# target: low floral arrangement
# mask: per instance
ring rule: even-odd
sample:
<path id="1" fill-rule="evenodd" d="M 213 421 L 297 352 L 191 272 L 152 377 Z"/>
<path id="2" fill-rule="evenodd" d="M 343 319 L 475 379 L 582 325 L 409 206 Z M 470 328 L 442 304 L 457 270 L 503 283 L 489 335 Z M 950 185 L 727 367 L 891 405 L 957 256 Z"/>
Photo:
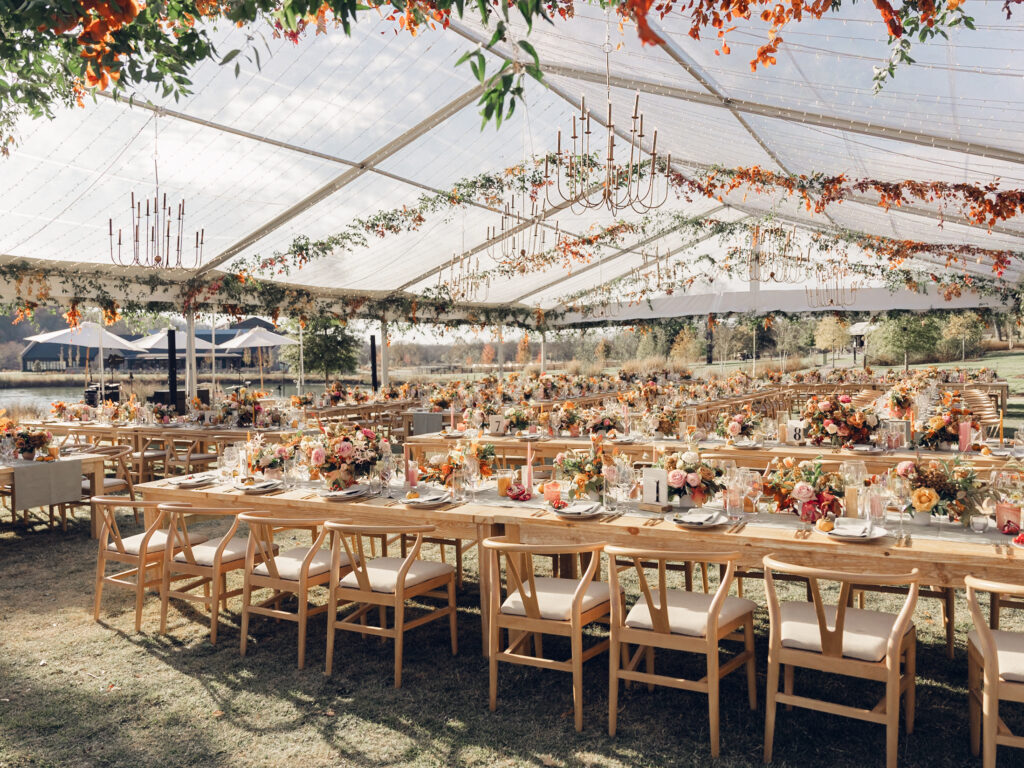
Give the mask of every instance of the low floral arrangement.
<path id="1" fill-rule="evenodd" d="M 512 407 L 505 410 L 504 417 L 508 422 L 509 428 L 513 430 L 522 430 L 528 428 L 530 424 L 532 415 L 531 409 L 519 407 Z"/>
<path id="2" fill-rule="evenodd" d="M 454 391 L 447 388 L 435 390 L 429 397 L 429 401 L 432 411 L 438 412 L 447 410 L 452 407 L 454 399 Z"/>
<path id="3" fill-rule="evenodd" d="M 32 456 L 37 452 L 46 450 L 52 440 L 52 435 L 49 431 L 39 430 L 35 430 L 25 427 L 20 426 L 13 429 L 14 442 L 15 452 L 25 458 Z"/>
<path id="4" fill-rule="evenodd" d="M 582 498 L 589 493 L 599 494 L 604 492 L 604 479 L 603 475 L 604 457 L 599 445 L 595 444 L 589 451 L 578 451 L 567 454 L 563 453 L 557 454 L 554 461 L 556 475 L 560 475 L 569 485 L 569 492 L 575 498 Z"/>
<path id="5" fill-rule="evenodd" d="M 304 441 L 304 450 L 311 478 L 322 477 L 332 490 L 344 489 L 354 484 L 357 477 L 367 474 L 391 447 L 387 440 L 370 429 L 357 426 L 341 425 L 330 430 L 322 427 L 321 434 L 310 440 Z"/>
<path id="6" fill-rule="evenodd" d="M 158 403 L 152 403 L 152 413 L 155 422 L 161 424 L 168 424 L 176 417 L 176 410 L 173 405 Z"/>
<path id="7" fill-rule="evenodd" d="M 254 426 L 262 410 L 260 399 L 266 397 L 266 392 L 256 391 L 241 387 L 230 394 L 224 403 L 222 409 L 225 413 L 225 417 L 229 417 L 236 414 L 238 426 Z"/>
<path id="8" fill-rule="evenodd" d="M 62 401 L 57 401 L 51 404 L 51 412 L 59 419 L 67 421 L 87 421 L 92 420 L 95 416 L 95 410 L 91 407 L 82 402 L 74 403 L 65 403 Z"/>
<path id="9" fill-rule="evenodd" d="M 285 442 L 270 444 L 264 442 L 262 435 L 257 435 L 249 443 L 250 470 L 264 472 L 268 470 L 276 471 L 283 470 L 285 462 L 294 457 L 296 453 L 296 444 L 292 442 Z"/>
<path id="10" fill-rule="evenodd" d="M 825 472 L 820 458 L 810 461 L 799 462 L 787 456 L 783 460 L 776 459 L 770 464 L 763 481 L 764 493 L 774 499 L 780 512 L 791 512 L 800 516 L 803 522 L 813 523 L 828 514 L 839 515 L 841 511 L 840 501 L 844 494 L 845 486 L 841 474 L 830 472 Z"/>
<path id="11" fill-rule="evenodd" d="M 908 415 L 913 403 L 913 397 L 909 388 L 904 386 L 895 386 L 889 390 L 886 396 L 886 402 L 890 411 L 894 418 L 903 418 Z"/>
<path id="12" fill-rule="evenodd" d="M 816 446 L 826 442 L 836 447 L 870 442 L 871 435 L 879 425 L 879 419 L 872 409 L 857 409 L 852 406 L 850 395 L 836 395 L 824 398 L 813 396 L 806 402 L 802 416 L 804 433 Z"/>
<path id="13" fill-rule="evenodd" d="M 312 393 L 306 392 L 300 395 L 292 395 L 290 399 L 290 403 L 292 407 L 298 409 L 310 407 L 314 404 L 314 398 Z"/>
<path id="14" fill-rule="evenodd" d="M 668 495 L 670 499 L 683 497 L 688 495 L 699 507 L 725 487 L 720 479 L 724 473 L 722 469 L 714 467 L 703 461 L 695 450 L 679 453 L 667 454 L 658 460 L 656 465 L 667 470 Z"/>
<path id="15" fill-rule="evenodd" d="M 920 446 L 933 450 L 938 450 L 945 443 L 959 444 L 959 423 L 970 420 L 972 429 L 980 429 L 980 423 L 973 418 L 972 412 L 963 405 L 959 398 L 958 393 L 943 393 L 942 403 L 936 413 L 923 423 L 923 430 L 917 437 L 917 441 Z"/>
<path id="16" fill-rule="evenodd" d="M 650 423 L 652 424 L 654 431 L 666 436 L 673 436 L 677 434 L 682 417 L 681 411 L 673 406 L 664 406 L 659 409 L 653 410 L 650 415 Z"/>
<path id="17" fill-rule="evenodd" d="M 912 514 L 928 514 L 947 517 L 951 520 L 959 520 L 966 526 L 971 516 L 979 510 L 982 483 L 974 468 L 958 457 L 950 462 L 933 460 L 920 462 L 906 461 L 899 463 L 894 472 L 908 482 L 911 490 L 910 500 L 905 510 Z"/>
<path id="18" fill-rule="evenodd" d="M 733 415 L 720 414 L 715 430 L 716 434 L 727 439 L 735 439 L 741 437 L 752 437 L 760 427 L 761 423 L 759 416 L 753 413 L 751 406 L 746 405 L 741 412 Z"/>
<path id="19" fill-rule="evenodd" d="M 578 428 L 582 419 L 582 415 L 579 409 L 573 401 L 566 401 L 560 407 L 558 413 L 560 428 L 569 431 L 573 431 L 573 427 Z"/>
<path id="20" fill-rule="evenodd" d="M 6 409 L 0 409 L 0 436 L 7 437 L 12 436 L 17 426 L 15 422 L 11 418 L 6 415 Z"/>
<path id="21" fill-rule="evenodd" d="M 619 416 L 614 412 L 606 410 L 597 410 L 588 414 L 585 420 L 585 425 L 586 431 L 592 434 L 615 431 L 619 432 L 623 431 L 623 425 Z"/>

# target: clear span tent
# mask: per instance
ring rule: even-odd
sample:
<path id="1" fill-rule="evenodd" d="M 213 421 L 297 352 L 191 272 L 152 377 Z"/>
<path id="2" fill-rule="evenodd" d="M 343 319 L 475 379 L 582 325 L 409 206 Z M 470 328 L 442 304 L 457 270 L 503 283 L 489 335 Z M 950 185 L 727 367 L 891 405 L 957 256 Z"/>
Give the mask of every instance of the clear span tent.
<path id="1" fill-rule="evenodd" d="M 298 235 L 322 239 L 355 218 L 414 203 L 421 194 L 450 189 L 455 180 L 508 167 L 554 150 L 556 131 L 567 134 L 582 94 L 598 120 L 605 114 L 605 14 L 596 6 L 577 3 L 576 18 L 537 25 L 529 36 L 546 72 L 545 84 L 527 81 L 527 100 L 499 130 L 480 126 L 478 85 L 468 66 L 454 66 L 458 57 L 490 36 L 470 13 L 446 30 L 423 30 L 415 38 L 367 12 L 348 38 L 339 29 L 292 44 L 261 30 L 261 68 L 246 63 L 237 78 L 233 67 L 207 62 L 195 71 L 193 95 L 177 101 L 139 93 L 133 106 L 104 96 L 48 120 L 29 121 L 19 126 L 20 143 L 0 165 L 0 260 L 31 259 L 88 272 L 100 280 L 135 272 L 111 268 L 108 220 L 126 226 L 129 193 L 152 195 L 156 130 L 161 188 L 171 200 L 188 199 L 187 231 L 205 229 L 204 275 L 229 270 L 240 259 L 282 251 Z M 872 68 L 888 60 L 888 48 L 874 8 L 865 3 L 843 8 L 841 17 L 788 26 L 776 66 L 751 72 L 749 61 L 767 33 L 756 20 L 730 33 L 731 55 L 714 55 L 715 42 L 691 40 L 679 13 L 658 23 L 663 46 L 642 46 L 633 27 L 612 28 L 611 97 L 621 127 L 638 92 L 646 121 L 678 170 L 755 165 L 780 172 L 846 174 L 854 178 L 907 179 L 1024 184 L 1024 156 L 1019 127 L 1024 119 L 1024 63 L 1018 53 L 1022 20 L 1005 20 L 998 2 L 971 7 L 980 32 L 954 31 L 949 40 L 915 46 L 916 64 L 903 67 L 879 95 L 872 94 Z M 493 283 L 477 302 L 552 310 L 644 265 L 651 248 L 670 255 L 696 278 L 690 289 L 635 304 L 615 299 L 588 319 L 609 322 L 712 312 L 812 309 L 801 286 L 767 285 L 701 271 L 700 254 L 722 253 L 736 244 L 716 237 L 696 242 L 675 231 L 628 235 L 589 264 L 549 269 Z M 475 203 L 433 215 L 417 231 L 371 239 L 367 247 L 335 254 L 275 280 L 310 288 L 324 296 L 417 294 L 434 284 L 453 258 L 471 251 L 486 261 L 488 228 L 500 225 L 498 209 Z M 1024 225 L 1013 221 L 985 230 L 924 204 L 884 212 L 869 195 L 811 216 L 797 198 L 740 191 L 723 199 L 670 200 L 665 208 L 730 221 L 768 216 L 804 232 L 839 227 L 876 235 L 1020 250 Z M 868 284 L 848 310 L 980 306 L 995 300 L 968 292 L 955 300 Z M 614 220 L 608 212 L 560 213 L 548 219 L 564 232 L 581 234 Z M 244 45 L 245 32 L 224 25 L 214 34 L 221 53 Z M 517 55 L 503 43 L 487 54 L 489 71 Z M 146 297 L 181 302 L 172 289 L 145 292 Z M 967 264 L 968 274 L 989 275 L 988 265 Z M 1005 277 L 1017 284 L 1022 265 L 1013 263 Z M 525 28 L 513 23 L 513 37 L 525 37 Z M 920 268 L 942 270 L 921 257 Z M 564 322 L 588 320 L 570 313 Z"/>

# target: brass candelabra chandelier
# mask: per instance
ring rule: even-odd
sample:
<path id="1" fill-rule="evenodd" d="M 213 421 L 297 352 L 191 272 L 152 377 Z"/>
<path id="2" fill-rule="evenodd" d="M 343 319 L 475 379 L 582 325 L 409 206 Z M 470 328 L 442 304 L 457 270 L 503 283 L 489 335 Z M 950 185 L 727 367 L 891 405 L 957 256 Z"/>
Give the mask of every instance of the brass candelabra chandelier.
<path id="1" fill-rule="evenodd" d="M 592 127 L 591 113 L 587 110 L 585 97 L 581 97 L 579 114 L 572 119 L 571 145 L 563 152 L 561 129 L 557 134 L 556 153 L 545 159 L 544 175 L 547 203 L 551 206 L 567 204 L 574 214 L 604 207 L 614 214 L 630 209 L 642 215 L 663 205 L 668 199 L 671 154 L 660 156 L 657 150 L 657 129 L 653 133 L 650 152 L 644 150 L 644 117 L 639 108 L 639 93 L 635 98 L 630 122 L 628 163 L 620 167 L 615 163 L 616 135 L 610 84 L 610 55 L 612 51 L 609 14 L 606 9 L 606 39 L 603 47 L 606 63 L 607 114 L 602 147 L 592 140 L 601 129 Z M 601 151 L 605 154 L 603 166 L 595 153 Z"/>
<path id="2" fill-rule="evenodd" d="M 815 269 L 816 285 L 805 285 L 805 293 L 808 306 L 813 309 L 828 308 L 840 308 L 852 306 L 855 302 L 857 291 L 862 287 L 858 280 L 851 280 L 851 273 L 847 266 L 833 264 L 829 265 L 820 265 Z"/>
<path id="3" fill-rule="evenodd" d="M 488 226 L 486 231 L 487 255 L 496 263 L 513 261 L 547 250 L 549 241 L 547 232 L 548 226 L 543 223 L 547 216 L 546 204 L 530 198 L 526 192 L 511 195 L 504 207 L 499 224 L 495 226 Z M 557 245 L 561 237 L 559 225 L 556 221 L 550 240 L 552 245 Z"/>
<path id="4" fill-rule="evenodd" d="M 111 260 L 115 265 L 173 269 L 192 269 L 202 263 L 205 235 L 204 228 L 194 233 L 194 245 L 189 249 L 185 229 L 185 200 L 180 200 L 175 208 L 168 204 L 166 192 L 161 197 L 158 162 L 159 111 L 154 119 L 155 134 L 153 155 L 155 190 L 152 200 L 147 197 L 144 202 L 131 193 L 128 237 L 124 237 L 121 228 L 116 231 L 116 243 L 112 217 L 108 222 Z"/>
<path id="5" fill-rule="evenodd" d="M 774 282 L 780 284 L 802 284 L 812 276 L 814 268 L 810 255 L 802 252 L 795 242 L 795 230 L 786 230 L 780 227 L 763 227 L 756 226 L 751 229 L 751 247 L 748 253 L 747 262 L 748 280 L 759 282 Z"/>

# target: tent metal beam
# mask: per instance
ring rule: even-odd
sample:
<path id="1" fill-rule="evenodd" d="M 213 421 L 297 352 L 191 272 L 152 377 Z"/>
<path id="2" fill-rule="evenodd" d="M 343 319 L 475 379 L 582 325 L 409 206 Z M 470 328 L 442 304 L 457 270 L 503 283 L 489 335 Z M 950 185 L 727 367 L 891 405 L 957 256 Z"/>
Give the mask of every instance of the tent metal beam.
<path id="1" fill-rule="evenodd" d="M 1024 165 L 1024 153 L 1010 149 L 968 142 L 945 136 L 881 125 L 804 110 L 723 96 L 720 98 L 712 94 L 647 80 L 641 77 L 626 77 L 611 75 L 612 86 L 704 105 L 729 109 L 741 113 L 771 118 L 793 123 L 816 126 L 927 147 L 940 149 Z M 601 85 L 605 85 L 605 73 L 566 65 L 542 62 L 541 69 L 549 74 Z"/>
<path id="2" fill-rule="evenodd" d="M 131 106 L 153 112 L 160 116 L 164 116 L 201 126 L 243 138 L 352 168 L 359 168 L 359 162 L 316 150 L 247 131 L 231 126 L 191 115 L 187 113 L 155 105 L 150 102 L 133 102 Z M 433 194 L 446 194 L 445 191 L 392 172 L 376 167 L 366 169 L 372 173 L 402 183 Z M 468 199 L 465 204 L 483 210 L 499 214 L 501 209 Z M 96 91 L 96 95 L 112 101 L 121 102 L 125 101 L 105 92 Z M 544 223 L 545 228 L 554 229 L 552 225 Z"/>
<path id="3" fill-rule="evenodd" d="M 331 196 L 366 173 L 377 164 L 392 156 L 435 127 L 477 100 L 483 92 L 483 85 L 477 85 L 430 115 L 395 139 L 369 155 L 354 167 L 349 169 L 234 244 L 198 269 L 194 274 L 201 275 L 221 265 L 305 211 Z"/>

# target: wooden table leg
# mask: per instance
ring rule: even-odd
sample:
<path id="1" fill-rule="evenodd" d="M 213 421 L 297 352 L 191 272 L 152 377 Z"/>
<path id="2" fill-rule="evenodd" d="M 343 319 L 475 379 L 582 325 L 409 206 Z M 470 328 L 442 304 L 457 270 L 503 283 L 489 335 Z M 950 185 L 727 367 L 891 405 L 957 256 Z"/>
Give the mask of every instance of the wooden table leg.
<path id="1" fill-rule="evenodd" d="M 492 581 L 489 552 L 483 548 L 482 543 L 484 539 L 493 535 L 494 525 L 478 523 L 476 527 L 477 531 L 477 547 L 479 570 L 479 595 L 481 618 L 482 640 L 482 652 L 484 656 L 488 657 L 488 636 L 490 620 L 489 611 L 490 592 Z"/>

